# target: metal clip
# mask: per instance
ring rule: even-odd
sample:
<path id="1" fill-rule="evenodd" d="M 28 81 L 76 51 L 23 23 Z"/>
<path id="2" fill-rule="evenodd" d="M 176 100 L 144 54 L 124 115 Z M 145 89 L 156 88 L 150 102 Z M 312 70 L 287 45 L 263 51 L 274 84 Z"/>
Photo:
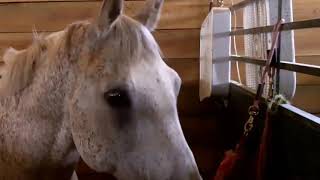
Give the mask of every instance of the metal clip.
<path id="1" fill-rule="evenodd" d="M 223 7 L 224 5 L 224 0 L 217 0 L 217 4 L 219 7 Z"/>
<path id="2" fill-rule="evenodd" d="M 224 0 L 217 0 L 217 3 L 215 5 L 217 5 L 219 7 L 224 7 Z M 214 5 L 213 1 L 214 0 L 210 0 L 209 5 L 209 12 L 210 12 Z"/>
<path id="3" fill-rule="evenodd" d="M 259 114 L 259 109 L 255 106 L 250 106 L 248 110 L 248 113 L 250 117 L 249 118 L 245 124 L 244 127 L 244 135 L 247 136 L 248 136 L 250 131 L 253 129 L 254 125 L 254 123 L 253 125 L 255 117 Z"/>

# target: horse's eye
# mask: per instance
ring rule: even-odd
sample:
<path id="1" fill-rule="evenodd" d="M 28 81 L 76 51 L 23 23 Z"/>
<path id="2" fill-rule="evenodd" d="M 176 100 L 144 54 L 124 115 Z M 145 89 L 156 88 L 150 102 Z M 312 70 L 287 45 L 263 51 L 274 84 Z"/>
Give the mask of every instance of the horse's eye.
<path id="1" fill-rule="evenodd" d="M 131 105 L 131 100 L 129 96 L 129 94 L 126 90 L 122 89 L 113 89 L 104 93 L 104 98 L 105 100 L 111 107 L 116 108 L 129 108 Z"/>

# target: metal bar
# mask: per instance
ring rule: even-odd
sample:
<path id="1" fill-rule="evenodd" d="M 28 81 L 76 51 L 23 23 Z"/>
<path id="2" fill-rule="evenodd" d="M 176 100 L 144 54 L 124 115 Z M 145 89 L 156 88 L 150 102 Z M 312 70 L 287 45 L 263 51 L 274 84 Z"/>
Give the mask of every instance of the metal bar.
<path id="1" fill-rule="evenodd" d="M 276 87 L 275 89 L 277 94 L 280 94 L 280 68 L 281 51 L 282 33 L 279 34 L 278 49 L 276 49 L 277 56 L 276 61 L 276 81 L 275 83 Z M 283 6 L 283 0 L 279 0 L 278 3 L 278 21 L 282 21 L 281 20 L 283 17 L 283 11 L 282 13 Z"/>
<path id="2" fill-rule="evenodd" d="M 245 7 L 251 3 L 255 1 L 256 0 L 245 0 L 243 1 L 242 1 L 238 3 L 233 5 L 234 6 L 229 7 L 230 11 L 236 11 L 240 9 Z"/>
<path id="3" fill-rule="evenodd" d="M 281 31 L 295 30 L 299 29 L 312 28 L 319 28 L 320 26 L 320 18 L 315 19 L 301 21 L 298 21 L 294 22 L 284 23 L 281 28 Z M 273 24 L 272 26 L 256 27 L 258 28 L 245 29 L 233 31 L 231 31 L 229 35 L 237 35 L 254 34 L 263 33 L 272 32 L 274 27 Z"/>
<path id="4" fill-rule="evenodd" d="M 320 18 L 316 18 L 318 19 L 312 19 L 308 20 L 300 21 L 285 23 L 282 25 L 281 30 L 282 31 L 294 30 L 310 28 L 320 28 Z M 274 27 L 273 25 L 269 26 L 265 26 L 247 29 L 240 29 L 229 32 L 224 32 L 215 34 L 216 37 L 221 37 L 238 35 L 255 34 L 272 32 Z"/>
<path id="5" fill-rule="evenodd" d="M 320 76 L 320 66 L 306 64 L 298 63 L 284 62 L 280 62 L 279 67 L 281 69 L 287 70 L 310 75 L 319 76 Z M 248 63 L 257 65 L 261 66 L 265 66 L 266 62 L 266 60 L 264 59 L 259 59 L 242 56 L 230 56 L 230 60 L 232 61 L 236 61 Z"/>
<path id="6" fill-rule="evenodd" d="M 316 76 L 320 76 L 320 66 L 306 64 L 300 63 L 285 62 L 281 62 L 280 65 L 280 69 L 284 69 L 290 71 L 298 72 L 300 73 L 312 75 Z"/>

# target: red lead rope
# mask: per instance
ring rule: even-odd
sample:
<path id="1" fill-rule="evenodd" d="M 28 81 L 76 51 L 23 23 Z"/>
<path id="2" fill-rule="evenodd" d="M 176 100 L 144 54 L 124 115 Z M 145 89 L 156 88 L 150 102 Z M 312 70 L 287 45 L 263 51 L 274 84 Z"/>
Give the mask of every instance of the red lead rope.
<path id="1" fill-rule="evenodd" d="M 284 23 L 284 20 L 280 20 L 274 27 L 272 35 L 272 45 L 270 53 L 268 55 L 264 71 L 263 72 L 260 83 L 258 87 L 256 97 L 254 102 L 254 106 L 258 107 L 258 105 L 264 89 L 266 78 L 267 73 L 270 77 L 271 75 L 271 67 L 272 59 L 274 55 L 275 51 L 277 47 L 278 41 L 279 38 L 281 25 Z M 271 77 L 269 78 L 274 78 L 272 77 Z"/>
<path id="2" fill-rule="evenodd" d="M 245 159 L 246 152 L 244 147 L 247 140 L 248 136 L 254 125 L 254 121 L 255 117 L 259 114 L 259 109 L 260 99 L 261 99 L 266 81 L 267 74 L 271 80 L 272 78 L 273 80 L 274 70 L 271 66 L 273 56 L 277 47 L 280 31 L 281 26 L 284 22 L 284 20 L 280 20 L 274 27 L 272 35 L 272 45 L 271 50 L 268 55 L 266 63 L 265 68 L 262 75 L 253 104 L 249 109 L 249 118 L 244 127 L 244 133 L 234 151 L 232 150 L 226 152 L 225 157 L 218 168 L 214 180 L 226 180 L 231 178 L 229 177 L 235 177 L 237 172 L 236 167 L 240 167 L 238 161 Z M 256 180 L 262 180 L 265 174 L 264 174 L 266 162 L 266 155 L 267 147 L 270 137 L 270 123 L 268 113 L 266 113 L 265 125 L 262 136 L 258 152 L 258 157 L 255 165 L 256 169 Z M 236 177 L 236 179 L 241 179 L 241 177 Z M 269 96 L 273 96 L 270 93 Z M 272 86 L 272 83 L 269 85 Z"/>
<path id="3" fill-rule="evenodd" d="M 269 118 L 269 112 L 266 112 L 264 127 L 261 139 L 259 148 L 257 164 L 256 179 L 259 180 L 263 180 L 266 175 L 265 172 L 266 172 L 267 156 L 270 143 L 271 139 L 271 122 Z M 280 20 L 276 25 L 273 31 L 272 38 L 272 42 L 273 42 L 271 51 L 268 55 L 268 59 L 265 71 L 264 72 L 261 81 L 265 84 L 266 78 L 267 72 L 270 80 L 270 88 L 272 89 L 273 84 L 274 72 L 274 68 L 271 68 L 271 63 L 278 41 L 280 33 L 281 24 L 283 24 L 285 20 Z M 273 95 L 272 91 L 269 90 L 268 98 L 271 99 Z"/>

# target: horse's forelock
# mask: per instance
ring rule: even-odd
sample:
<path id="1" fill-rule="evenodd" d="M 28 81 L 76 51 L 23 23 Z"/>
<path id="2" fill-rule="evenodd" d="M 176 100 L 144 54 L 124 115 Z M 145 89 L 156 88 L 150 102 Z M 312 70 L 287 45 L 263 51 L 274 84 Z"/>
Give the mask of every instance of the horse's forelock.
<path id="1" fill-rule="evenodd" d="M 122 15 L 114 25 L 114 26 L 110 31 L 108 35 L 110 38 L 110 43 L 114 42 L 118 42 L 120 43 L 119 47 L 115 46 L 114 48 L 129 56 L 129 57 L 137 55 L 140 56 L 148 55 L 144 53 L 158 54 L 160 51 L 160 49 L 158 45 L 148 29 L 138 22 L 126 16 Z"/>

